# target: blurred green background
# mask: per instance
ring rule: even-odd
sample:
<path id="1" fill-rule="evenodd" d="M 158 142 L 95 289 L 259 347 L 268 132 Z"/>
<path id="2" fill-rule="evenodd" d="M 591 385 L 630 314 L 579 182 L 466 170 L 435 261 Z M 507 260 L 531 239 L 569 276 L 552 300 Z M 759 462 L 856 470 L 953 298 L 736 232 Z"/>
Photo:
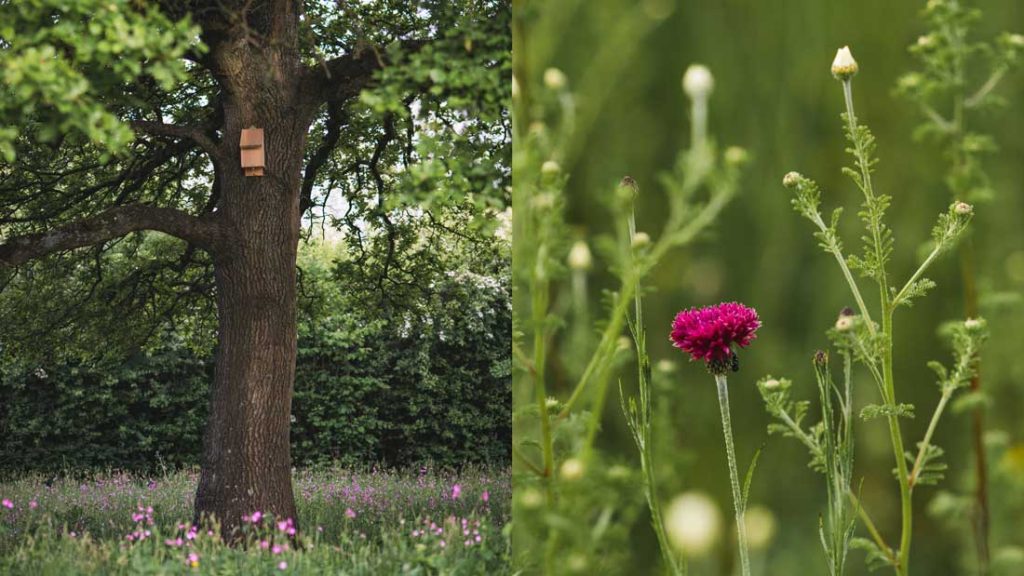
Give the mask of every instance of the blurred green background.
<path id="1" fill-rule="evenodd" d="M 713 382 L 702 366 L 688 362 L 667 340 L 670 322 L 678 309 L 736 299 L 758 309 L 764 324 L 755 343 L 741 354 L 742 370 L 730 379 L 734 428 L 741 470 L 763 443 L 765 448 L 752 486 L 751 503 L 769 506 L 779 521 L 776 541 L 766 554 L 764 574 L 817 574 L 825 571 L 816 530 L 825 492 L 819 476 L 807 468 L 807 452 L 793 440 L 765 434 L 768 420 L 753 382 L 767 373 L 794 379 L 796 397 L 816 399 L 811 360 L 816 349 L 828 347 L 824 334 L 842 307 L 853 304 L 835 262 L 815 245 L 809 224 L 793 211 L 780 179 L 788 170 L 799 170 L 822 185 L 824 210 L 846 205 L 842 227 L 848 252 L 859 250 L 856 210 L 861 194 L 839 169 L 850 162 L 841 129 L 842 87 L 828 72 L 836 48 L 849 44 L 861 67 L 853 87 L 858 117 L 877 135 L 879 160 L 875 188 L 894 197 L 888 217 L 897 243 L 890 275 L 901 283 L 913 272 L 936 217 L 952 200 L 943 182 L 945 161 L 936 145 L 914 141 L 911 135 L 921 118 L 912 104 L 892 95 L 896 79 L 915 65 L 906 48 L 925 30 L 920 14 L 925 2 L 773 0 L 692 0 L 680 1 L 575 0 L 542 4 L 514 49 L 530 78 L 520 85 L 535 86 L 549 65 L 563 70 L 578 101 L 581 149 L 569 165 L 568 219 L 582 235 L 609 231 L 612 222 L 597 195 L 612 194 L 618 181 L 627 173 L 639 182 L 638 229 L 656 234 L 664 221 L 665 199 L 656 181 L 689 142 L 688 103 L 679 86 L 683 72 L 692 62 L 708 65 L 716 80 L 710 107 L 710 132 L 720 145 L 743 145 L 751 154 L 740 194 L 701 241 L 672 255 L 645 281 L 654 291 L 646 299 L 651 360 L 670 359 L 679 363 L 670 392 L 661 388 L 655 402 L 669 403 L 676 434 L 659 453 L 677 455 L 659 473 L 663 495 L 697 488 L 715 497 L 726 520 L 731 517 L 728 477 Z M 993 334 L 983 354 L 982 383 L 994 401 L 986 413 L 991 471 L 993 555 L 1005 546 L 1024 546 L 1022 507 L 1024 480 L 1024 360 L 1020 330 L 1024 308 L 1016 302 L 1024 288 L 1024 75 L 1017 69 L 998 88 L 1009 105 L 974 122 L 973 129 L 993 134 L 1001 149 L 984 161 L 998 197 L 977 208 L 971 235 L 977 251 L 984 314 Z M 896 398 L 917 404 L 917 418 L 903 423 L 908 447 L 920 440 L 939 395 L 927 360 L 949 361 L 949 351 L 935 331 L 940 322 L 964 317 L 957 255 L 947 255 L 929 274 L 939 287 L 915 306 L 896 313 Z M 942 485 L 915 490 L 915 536 L 911 566 L 914 574 L 967 574 L 974 561 L 968 520 L 942 522 L 927 511 L 939 490 L 969 494 L 973 480 L 968 414 L 948 414 L 941 423 L 935 441 L 946 449 L 950 471 Z M 889 543 L 898 540 L 899 501 L 885 421 L 857 422 L 857 472 L 864 477 L 863 499 Z M 984 39 L 1003 31 L 1024 32 L 1024 1 L 985 1 L 977 32 Z M 612 454 L 636 455 L 615 398 L 611 398 L 599 446 Z M 638 522 L 632 536 L 637 573 L 644 573 L 657 557 L 655 537 L 645 522 Z M 855 374 L 857 405 L 877 402 L 877 391 L 866 373 Z M 597 275 L 590 287 L 594 302 L 601 288 L 614 289 L 613 278 Z M 850 574 L 866 574 L 862 552 L 851 552 Z M 573 383 L 559 380 L 554 372 L 553 393 L 563 398 Z M 877 295 L 867 280 L 861 284 L 873 310 Z"/>

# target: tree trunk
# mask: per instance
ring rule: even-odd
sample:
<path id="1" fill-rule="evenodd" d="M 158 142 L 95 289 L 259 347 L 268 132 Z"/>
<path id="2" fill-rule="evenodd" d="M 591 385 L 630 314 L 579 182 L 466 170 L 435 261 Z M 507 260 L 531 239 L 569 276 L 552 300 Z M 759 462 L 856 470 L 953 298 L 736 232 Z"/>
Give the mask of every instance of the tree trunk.
<path id="1" fill-rule="evenodd" d="M 245 177 L 237 160 L 217 168 L 221 195 L 217 215 L 223 227 L 222 248 L 215 256 L 219 332 L 215 374 L 201 464 L 201 475 L 196 498 L 196 517 L 214 516 L 229 537 L 245 515 L 258 511 L 296 520 L 296 508 L 292 485 L 289 429 L 296 356 L 296 259 L 299 230 L 299 178 L 305 142 L 305 129 L 299 125 L 304 120 L 283 115 L 263 115 L 263 122 L 228 118 L 227 133 L 234 143 L 233 159 L 238 159 L 238 134 L 243 126 L 256 125 L 265 129 L 266 173 L 260 177 Z"/>

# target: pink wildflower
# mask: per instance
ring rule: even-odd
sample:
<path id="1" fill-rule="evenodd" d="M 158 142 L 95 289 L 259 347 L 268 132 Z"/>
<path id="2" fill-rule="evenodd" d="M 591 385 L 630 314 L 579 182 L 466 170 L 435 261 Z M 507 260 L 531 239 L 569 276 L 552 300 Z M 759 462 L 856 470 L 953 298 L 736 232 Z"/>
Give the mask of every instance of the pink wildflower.
<path id="1" fill-rule="evenodd" d="M 489 492 L 486 490 L 484 490 L 481 496 L 482 501 L 486 503 L 487 502 L 489 502 Z"/>
<path id="2" fill-rule="evenodd" d="M 690 354 L 692 360 L 703 360 L 713 373 L 724 373 L 730 365 L 737 370 L 736 356 L 732 346 L 746 347 L 756 336 L 755 332 L 760 327 L 761 323 L 755 310 L 738 303 L 733 302 L 698 308 L 692 308 L 679 312 L 674 319 L 670 336 L 674 346 Z"/>
<path id="3" fill-rule="evenodd" d="M 347 508 L 345 512 L 345 516 L 348 518 L 354 518 L 356 517 L 356 513 L 353 509 L 349 508 Z"/>
<path id="4" fill-rule="evenodd" d="M 459 498 L 461 494 L 461 487 L 459 484 L 455 484 L 452 488 L 452 493 L 451 497 L 453 500 Z"/>
<path id="5" fill-rule="evenodd" d="M 12 501 L 9 499 L 4 498 L 0 503 L 4 507 L 8 509 L 13 509 L 14 505 Z"/>

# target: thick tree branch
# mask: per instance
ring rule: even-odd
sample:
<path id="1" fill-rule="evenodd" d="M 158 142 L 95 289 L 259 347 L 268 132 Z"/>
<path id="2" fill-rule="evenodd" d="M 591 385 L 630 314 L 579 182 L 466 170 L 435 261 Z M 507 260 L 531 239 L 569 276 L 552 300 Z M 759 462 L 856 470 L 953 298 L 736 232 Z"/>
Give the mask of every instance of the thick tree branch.
<path id="1" fill-rule="evenodd" d="M 209 251 L 213 249 L 217 236 L 218 229 L 212 216 L 196 217 L 176 209 L 134 204 L 110 209 L 95 216 L 70 223 L 47 232 L 32 234 L 6 239 L 0 246 L 0 267 L 17 266 L 31 260 L 57 252 L 94 245 L 138 231 L 149 230 L 159 231 L 182 239 Z"/>
<path id="2" fill-rule="evenodd" d="M 204 149 L 216 162 L 219 157 L 219 148 L 216 142 L 205 133 L 205 128 L 200 126 L 188 126 L 168 124 L 158 122 L 137 120 L 130 123 L 133 129 L 148 134 L 156 136 L 166 136 L 181 139 L 190 139 Z"/>
<path id="3" fill-rule="evenodd" d="M 304 78 L 304 92 L 315 96 L 320 102 L 346 100 L 358 95 L 361 90 L 371 84 L 374 73 L 388 65 L 387 56 L 381 48 L 374 46 L 358 46 L 347 54 L 320 63 L 307 69 Z M 416 52 L 428 44 L 429 40 L 416 39 L 402 41 L 402 47 L 407 52 Z"/>
<path id="4" fill-rule="evenodd" d="M 312 192 L 321 169 L 326 165 L 341 136 L 341 129 L 346 120 L 342 105 L 331 102 L 328 106 L 328 113 L 325 123 L 325 133 L 321 142 L 310 158 L 306 166 L 303 178 L 300 199 L 300 212 L 304 213 L 313 205 Z"/>

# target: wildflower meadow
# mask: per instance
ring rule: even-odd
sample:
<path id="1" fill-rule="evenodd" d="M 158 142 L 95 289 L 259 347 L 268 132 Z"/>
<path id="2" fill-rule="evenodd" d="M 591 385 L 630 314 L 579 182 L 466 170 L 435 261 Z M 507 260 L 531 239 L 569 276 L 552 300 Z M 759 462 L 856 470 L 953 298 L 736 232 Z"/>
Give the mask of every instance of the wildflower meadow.
<path id="1" fill-rule="evenodd" d="M 712 574 L 749 576 L 783 574 L 1010 575 L 1024 573 L 1024 484 L 1020 340 L 1016 335 L 1024 314 L 1020 215 L 1024 213 L 1020 138 L 1024 15 L 1017 3 L 964 1 L 792 3 L 683 1 L 541 3 L 513 1 L 513 251 L 514 355 L 512 563 L 523 574 Z"/>

